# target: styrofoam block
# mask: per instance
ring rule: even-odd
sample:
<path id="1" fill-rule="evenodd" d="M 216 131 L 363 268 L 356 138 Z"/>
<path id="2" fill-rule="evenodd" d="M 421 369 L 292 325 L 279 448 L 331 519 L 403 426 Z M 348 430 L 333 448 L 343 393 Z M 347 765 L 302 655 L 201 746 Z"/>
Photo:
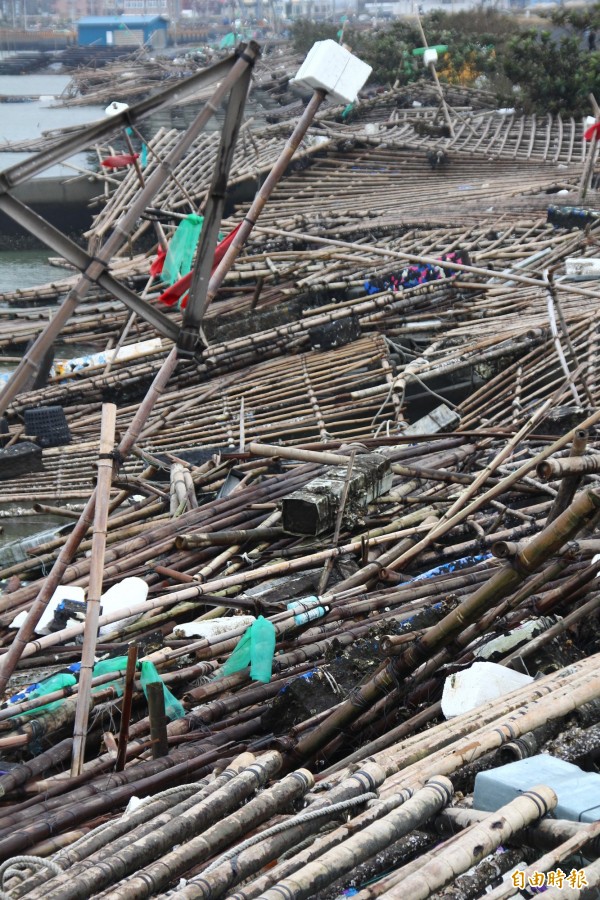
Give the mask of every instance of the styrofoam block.
<path id="1" fill-rule="evenodd" d="M 117 115 L 125 110 L 129 108 L 129 104 L 117 101 L 113 101 L 105 110 L 105 115 L 109 116 L 113 116 Z"/>
<path id="2" fill-rule="evenodd" d="M 600 276 L 600 258 L 588 258 L 583 257 L 579 258 L 567 258 L 565 261 L 565 271 L 567 275 L 576 276 L 585 275 Z"/>
<path id="3" fill-rule="evenodd" d="M 58 586 L 48 602 L 44 611 L 35 629 L 36 634 L 46 634 L 48 626 L 54 617 L 55 610 L 63 600 L 74 600 L 80 602 L 85 602 L 85 592 L 82 587 L 74 586 Z M 20 627 L 24 620 L 27 614 L 23 612 L 17 615 L 9 627 Z"/>
<path id="4" fill-rule="evenodd" d="M 247 628 L 254 623 L 255 617 L 251 615 L 245 616 L 220 617 L 204 621 L 189 622 L 178 624 L 173 631 L 176 633 L 182 632 L 186 637 L 202 637 L 211 638 L 237 629 L 241 627 Z"/>
<path id="5" fill-rule="evenodd" d="M 427 66 L 438 61 L 438 54 L 436 48 L 429 48 L 424 51 L 423 57 L 424 65 Z"/>
<path id="6" fill-rule="evenodd" d="M 532 677 L 511 670 L 503 666 L 487 662 L 476 662 L 467 669 L 453 674 L 446 678 L 441 703 L 444 716 L 450 718 L 472 710 L 483 704 L 534 681 Z"/>
<path id="7" fill-rule="evenodd" d="M 135 576 L 126 578 L 114 585 L 100 597 L 100 602 L 103 615 L 117 612 L 122 609 L 126 611 L 129 607 L 145 601 L 148 594 L 148 585 L 140 578 Z M 104 635 L 136 621 L 141 617 L 142 613 L 99 627 L 99 635 Z"/>
<path id="8" fill-rule="evenodd" d="M 290 83 L 307 88 L 324 90 L 335 100 L 342 103 L 349 103 L 354 101 L 371 73 L 372 68 L 333 40 L 329 39 L 314 44 L 296 75 Z"/>
<path id="9" fill-rule="evenodd" d="M 446 430 L 451 430 L 460 423 L 460 416 L 455 410 L 451 410 L 446 404 L 441 404 L 423 417 L 405 428 L 403 432 L 403 436 L 434 434 Z"/>

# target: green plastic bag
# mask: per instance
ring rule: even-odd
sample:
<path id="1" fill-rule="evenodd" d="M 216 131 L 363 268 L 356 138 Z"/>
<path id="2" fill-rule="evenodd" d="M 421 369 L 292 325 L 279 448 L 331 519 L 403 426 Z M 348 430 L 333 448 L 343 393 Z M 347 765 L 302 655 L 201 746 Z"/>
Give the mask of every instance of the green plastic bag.
<path id="1" fill-rule="evenodd" d="M 276 632 L 273 624 L 260 615 L 251 627 L 251 666 L 250 675 L 252 679 L 266 683 L 270 681 L 272 673 L 272 666 L 276 640 Z"/>
<path id="2" fill-rule="evenodd" d="M 247 629 L 223 667 L 223 674 L 231 675 L 250 665 L 250 678 L 267 684 L 270 680 L 272 673 L 272 665 L 276 639 L 276 632 L 273 624 L 260 615 L 253 624 Z"/>
<path id="3" fill-rule="evenodd" d="M 147 699 L 147 684 L 158 682 L 162 684 L 165 704 L 165 712 L 170 721 L 181 718 L 185 715 L 185 709 L 164 684 L 154 664 L 150 661 L 143 661 L 141 665 L 141 685 Z"/>
<path id="4" fill-rule="evenodd" d="M 199 215 L 191 214 L 181 221 L 169 243 L 162 271 L 162 280 L 171 285 L 191 271 L 193 261 L 196 248 L 203 225 L 204 217 Z"/>
<path id="5" fill-rule="evenodd" d="M 223 670 L 223 675 L 231 675 L 250 665 L 251 659 L 251 632 L 252 626 L 249 626 L 239 641 L 231 655 L 224 665 Z"/>

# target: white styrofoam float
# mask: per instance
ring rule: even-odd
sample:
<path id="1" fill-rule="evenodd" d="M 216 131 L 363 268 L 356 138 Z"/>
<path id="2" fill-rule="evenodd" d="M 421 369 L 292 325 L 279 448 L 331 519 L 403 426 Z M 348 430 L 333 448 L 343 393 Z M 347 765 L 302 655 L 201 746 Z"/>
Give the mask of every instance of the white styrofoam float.
<path id="1" fill-rule="evenodd" d="M 174 629 L 174 634 L 181 634 L 187 637 L 202 637 L 211 638 L 237 629 L 241 627 L 246 628 L 254 623 L 255 617 L 251 615 L 245 615 L 243 616 L 219 617 L 208 620 L 183 623 L 177 625 Z"/>
<path id="2" fill-rule="evenodd" d="M 476 662 L 467 669 L 453 674 L 446 678 L 444 686 L 441 704 L 443 713 L 446 718 L 451 718 L 472 710 L 503 695 L 532 682 L 533 678 L 500 665 L 488 662 Z"/>
<path id="3" fill-rule="evenodd" d="M 333 99 L 347 104 L 355 101 L 359 92 L 371 73 L 372 68 L 333 40 L 329 39 L 314 44 L 291 83 L 299 87 L 324 90 Z"/>

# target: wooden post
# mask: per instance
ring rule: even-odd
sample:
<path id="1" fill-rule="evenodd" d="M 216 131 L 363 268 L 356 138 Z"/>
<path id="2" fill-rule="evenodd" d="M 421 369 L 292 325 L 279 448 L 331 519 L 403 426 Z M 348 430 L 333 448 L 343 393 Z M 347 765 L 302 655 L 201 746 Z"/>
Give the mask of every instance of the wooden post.
<path id="1" fill-rule="evenodd" d="M 94 666 L 103 578 L 104 558 L 106 542 L 108 511 L 112 476 L 116 415 L 116 404 L 104 404 L 102 411 L 100 449 L 98 461 L 98 475 L 92 545 L 92 560 L 90 572 L 85 626 L 75 724 L 71 776 L 78 776 L 81 772 L 83 762 L 90 703 L 92 672 Z"/>
<path id="2" fill-rule="evenodd" d="M 163 685 L 159 682 L 152 682 L 147 685 L 147 695 L 150 723 L 150 729 L 152 748 L 152 758 L 158 758 L 168 755 L 167 724 L 167 718 L 165 712 Z"/>
<path id="3" fill-rule="evenodd" d="M 125 767 L 127 746 L 129 733 L 129 726 L 132 704 L 134 682 L 137 660 L 137 645 L 133 644 L 129 647 L 121 714 L 121 719 L 118 743 L 117 757 L 115 767 L 116 772 L 122 771 Z"/>

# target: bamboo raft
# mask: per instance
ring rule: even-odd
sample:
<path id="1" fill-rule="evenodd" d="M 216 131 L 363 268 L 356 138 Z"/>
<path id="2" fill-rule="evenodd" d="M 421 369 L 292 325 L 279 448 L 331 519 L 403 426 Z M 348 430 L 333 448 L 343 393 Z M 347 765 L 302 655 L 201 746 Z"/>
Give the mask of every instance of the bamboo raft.
<path id="1" fill-rule="evenodd" d="M 600 400 L 596 361 L 599 281 L 567 278 L 566 260 L 598 257 L 598 224 L 574 230 L 549 225 L 545 211 L 559 189 L 576 198 L 586 161 L 579 127 L 460 108 L 453 143 L 412 127 L 435 120 L 435 109 L 398 110 L 395 96 L 368 101 L 367 122 L 340 123 L 327 107 L 275 191 L 235 264 L 221 281 L 202 321 L 203 345 L 194 356 L 177 361 L 171 340 L 135 356 L 56 375 L 44 387 L 20 392 L 7 407 L 5 443 L 19 447 L 28 409 L 61 406 L 72 442 L 41 451 L 41 468 L 0 482 L 3 505 L 54 515 L 68 526 L 11 556 L 0 549 L 0 676 L 7 701 L 0 709 L 0 892 L 12 900 L 165 897 L 239 900 L 421 898 L 512 897 L 544 876 L 549 899 L 586 897 L 600 885 L 600 824 L 551 817 L 561 799 L 541 776 L 500 809 L 486 813 L 474 803 L 475 778 L 510 762 L 544 753 L 593 771 L 600 724 L 599 638 Z M 151 229 L 158 221 L 169 239 L 182 215 L 207 205 L 217 137 L 205 134 L 173 173 L 125 247 L 109 262 L 112 273 L 159 307 L 161 286 L 149 279 Z M 101 352 L 156 336 L 154 329 L 95 283 L 61 333 L 61 342 Z M 77 277 L 0 297 L 0 350 L 17 355 L 73 290 Z M 449 719 L 442 712 L 444 684 L 476 663 L 490 660 L 536 679 Z M 264 175 L 278 159 L 286 126 L 275 124 L 258 137 L 243 127 L 229 179 L 230 188 Z M 132 170 L 109 196 L 88 237 L 97 249 L 135 199 L 137 188 Z M 243 647 L 262 616 L 274 643 L 271 673 L 262 679 Z M 56 612 L 52 627 L 26 633 L 58 586 L 88 598 Z M 150 144 L 158 160 L 172 150 L 177 135 L 163 129 Z M 431 168 L 424 153 L 442 147 L 452 156 L 448 169 Z M 221 224 L 227 234 L 247 213 L 241 202 Z M 117 609 L 105 593 L 125 590 Z M 443 403 L 446 424 L 430 425 Z M 179 325 L 183 312 L 172 307 L 168 320 Z M 270 80 L 285 88 L 286 68 Z"/>

